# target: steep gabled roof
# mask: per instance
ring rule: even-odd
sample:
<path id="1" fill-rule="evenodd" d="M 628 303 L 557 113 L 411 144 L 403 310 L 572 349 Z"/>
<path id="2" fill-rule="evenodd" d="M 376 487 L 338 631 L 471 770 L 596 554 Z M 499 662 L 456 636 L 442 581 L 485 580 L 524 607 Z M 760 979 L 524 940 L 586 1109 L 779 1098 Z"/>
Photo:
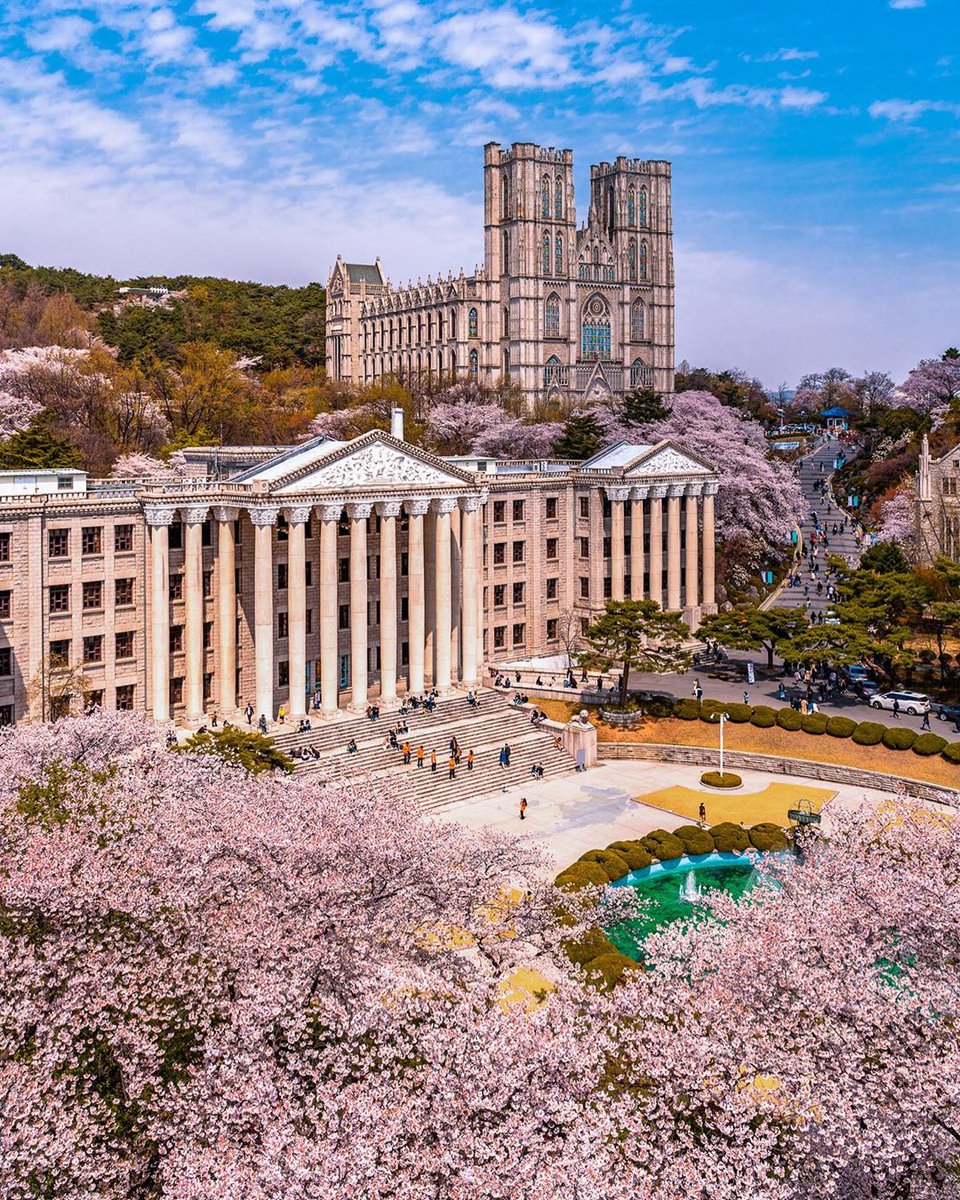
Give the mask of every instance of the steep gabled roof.
<path id="1" fill-rule="evenodd" d="M 350 283 L 363 283 L 381 286 L 385 283 L 378 263 L 370 264 L 344 263 Z"/>

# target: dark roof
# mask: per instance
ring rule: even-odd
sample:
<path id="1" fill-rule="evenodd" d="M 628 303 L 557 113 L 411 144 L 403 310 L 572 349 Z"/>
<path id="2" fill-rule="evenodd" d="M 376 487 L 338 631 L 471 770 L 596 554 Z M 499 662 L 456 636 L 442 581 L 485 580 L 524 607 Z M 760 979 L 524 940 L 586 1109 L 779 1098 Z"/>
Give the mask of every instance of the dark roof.
<path id="1" fill-rule="evenodd" d="M 378 264 L 367 264 L 345 263 L 346 270 L 351 283 L 358 283 L 363 282 L 369 284 L 382 285 L 383 281 Z"/>
<path id="2" fill-rule="evenodd" d="M 848 417 L 852 414 L 848 410 L 841 406 L 832 406 L 818 414 L 822 417 Z"/>

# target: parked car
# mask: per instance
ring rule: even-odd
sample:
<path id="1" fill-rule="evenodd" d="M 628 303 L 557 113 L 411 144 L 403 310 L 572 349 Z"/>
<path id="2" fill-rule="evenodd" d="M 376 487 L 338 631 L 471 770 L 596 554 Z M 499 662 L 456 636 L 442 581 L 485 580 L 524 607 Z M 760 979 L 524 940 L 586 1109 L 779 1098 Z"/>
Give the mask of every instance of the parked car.
<path id="1" fill-rule="evenodd" d="M 877 694 L 880 690 L 880 686 L 875 679 L 867 678 L 853 680 L 850 686 L 853 693 L 858 697 L 869 700 Z"/>
<path id="2" fill-rule="evenodd" d="M 960 703 L 939 703 L 936 714 L 939 720 L 944 721 L 956 722 L 960 721 Z"/>
<path id="3" fill-rule="evenodd" d="M 873 674 L 868 667 L 862 664 L 851 664 L 841 668 L 841 674 L 848 684 L 852 684 L 857 680 L 874 680 Z"/>
<path id="4" fill-rule="evenodd" d="M 926 694 L 914 692 L 900 691 L 889 691 L 875 694 L 870 700 L 870 706 L 874 708 L 892 710 L 896 701 L 900 711 L 910 715 L 918 715 L 930 711 L 930 699 Z"/>

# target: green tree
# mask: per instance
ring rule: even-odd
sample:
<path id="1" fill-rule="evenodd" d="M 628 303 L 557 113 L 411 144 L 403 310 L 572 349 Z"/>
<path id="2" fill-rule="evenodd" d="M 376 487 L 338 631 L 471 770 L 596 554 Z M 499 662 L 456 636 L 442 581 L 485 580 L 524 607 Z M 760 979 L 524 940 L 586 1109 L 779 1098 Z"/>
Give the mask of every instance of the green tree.
<path id="1" fill-rule="evenodd" d="M 0 444 L 0 470 L 78 468 L 83 466 L 82 456 L 71 442 L 54 431 L 52 423 L 46 414 L 40 414 L 27 429 L 15 434 Z"/>
<path id="2" fill-rule="evenodd" d="M 774 655 L 782 645 L 800 634 L 807 622 L 800 610 L 777 608 L 762 610 L 752 607 L 706 616 L 697 630 L 700 636 L 712 639 L 729 648 L 766 651 L 767 665 L 772 668 Z"/>
<path id="3" fill-rule="evenodd" d="M 631 670 L 664 672 L 684 669 L 689 664 L 690 656 L 683 643 L 689 638 L 689 630 L 678 613 L 663 611 L 656 602 L 648 600 L 607 601 L 605 610 L 591 625 L 584 636 L 589 648 L 584 660 L 585 665 L 605 672 L 615 665 L 621 666 L 620 705 L 626 705 L 629 688 L 629 678 Z"/>
<path id="4" fill-rule="evenodd" d="M 625 395 L 623 404 L 625 421 L 630 425 L 643 426 L 665 419 L 669 414 L 669 410 L 664 404 L 661 396 L 651 388 L 638 388 Z"/>
<path id="5" fill-rule="evenodd" d="M 292 773 L 295 765 L 292 759 L 274 746 L 272 741 L 258 733 L 248 732 L 232 726 L 211 731 L 196 733 L 177 747 L 177 751 L 217 757 L 232 765 L 239 766 L 254 774 L 275 770 Z"/>
<path id="6" fill-rule="evenodd" d="M 891 542 L 878 542 L 866 550 L 860 558 L 860 569 L 880 574 L 904 574 L 910 572 L 910 565 L 900 547 Z"/>
<path id="7" fill-rule="evenodd" d="M 596 416 L 591 413 L 574 413 L 568 420 L 554 448 L 555 455 L 560 459 L 583 460 L 592 457 L 600 448 L 602 431 Z"/>

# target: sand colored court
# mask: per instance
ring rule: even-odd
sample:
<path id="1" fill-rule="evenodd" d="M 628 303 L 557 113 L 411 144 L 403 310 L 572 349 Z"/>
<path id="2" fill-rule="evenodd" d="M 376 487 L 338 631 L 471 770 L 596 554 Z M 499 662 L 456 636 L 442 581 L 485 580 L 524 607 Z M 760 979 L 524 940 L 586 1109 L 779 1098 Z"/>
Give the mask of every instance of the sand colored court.
<path id="1" fill-rule="evenodd" d="M 726 821 L 751 825 L 767 821 L 786 827 L 790 824 L 787 813 L 802 801 L 808 801 L 813 812 L 819 812 L 825 803 L 837 794 L 836 789 L 793 783 L 770 782 L 761 791 L 746 791 L 724 792 L 676 785 L 633 797 L 637 803 L 663 810 L 668 813 L 694 821 L 698 819 L 700 803 L 705 804 L 708 824 L 715 824 Z"/>

